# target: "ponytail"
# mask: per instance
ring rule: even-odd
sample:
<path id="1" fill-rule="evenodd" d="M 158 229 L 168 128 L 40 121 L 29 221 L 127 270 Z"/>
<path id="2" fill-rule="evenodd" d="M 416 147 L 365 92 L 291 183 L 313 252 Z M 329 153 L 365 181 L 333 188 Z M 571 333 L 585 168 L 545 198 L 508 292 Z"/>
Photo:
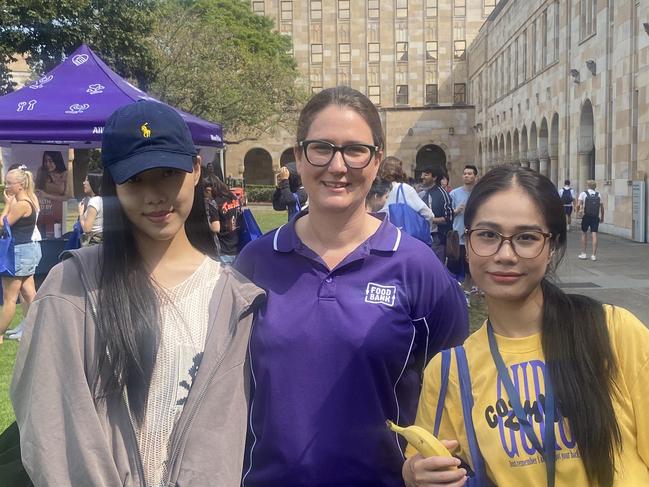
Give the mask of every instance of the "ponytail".
<path id="1" fill-rule="evenodd" d="M 38 199 L 35 193 L 35 188 L 33 174 L 28 170 L 26 166 L 21 164 L 8 171 L 7 175 L 11 174 L 17 177 L 25 193 L 30 200 L 34 203 L 36 207 L 40 209 L 38 203 Z"/>
<path id="2" fill-rule="evenodd" d="M 615 454 L 621 443 L 621 435 L 613 405 L 612 397 L 617 390 L 616 379 L 617 363 L 612 350 L 604 309 L 601 303 L 587 296 L 566 293 L 545 278 L 540 284 L 544 296 L 542 345 L 548 369 L 557 400 L 557 408 L 568 420 L 571 433 L 578 447 L 590 484 L 605 487 L 612 487 L 615 468 Z"/>

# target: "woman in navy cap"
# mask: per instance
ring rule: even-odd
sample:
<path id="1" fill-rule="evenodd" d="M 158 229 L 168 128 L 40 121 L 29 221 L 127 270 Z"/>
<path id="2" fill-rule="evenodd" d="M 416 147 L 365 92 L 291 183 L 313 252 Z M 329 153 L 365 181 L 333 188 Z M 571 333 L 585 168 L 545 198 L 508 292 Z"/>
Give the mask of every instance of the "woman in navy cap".
<path id="1" fill-rule="evenodd" d="M 16 364 L 11 394 L 20 432 L 23 464 L 34 485 L 115 486 L 235 486 L 240 484 L 247 416 L 245 360 L 252 313 L 263 293 L 236 272 L 219 264 L 207 223 L 200 178 L 200 162 L 186 124 L 172 108 L 155 102 L 140 102 L 120 108 L 107 121 L 102 141 L 104 217 L 103 244 L 78 250 L 51 271 L 31 307 Z"/>
<path id="2" fill-rule="evenodd" d="M 234 265 L 268 293 L 267 304 L 257 314 L 250 345 L 253 392 L 251 403 L 247 453 L 243 486 L 402 486 L 401 471 L 404 445 L 385 425 L 385 419 L 408 424 L 414 420 L 421 375 L 427 359 L 441 349 L 462 342 L 468 331 L 467 311 L 461 291 L 428 247 L 387 222 L 367 213 L 364 202 L 380 165 L 385 143 L 379 114 L 368 98 L 352 88 L 338 87 L 322 91 L 309 101 L 300 114 L 295 151 L 297 167 L 309 198 L 309 207 L 283 226 L 246 246 Z"/>

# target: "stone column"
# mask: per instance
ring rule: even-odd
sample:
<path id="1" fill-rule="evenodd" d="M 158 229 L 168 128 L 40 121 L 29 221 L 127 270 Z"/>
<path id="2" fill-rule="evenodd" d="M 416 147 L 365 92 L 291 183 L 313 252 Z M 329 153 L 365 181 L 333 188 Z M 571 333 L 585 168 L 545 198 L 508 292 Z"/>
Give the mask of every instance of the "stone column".
<path id="1" fill-rule="evenodd" d="M 539 165 L 539 160 L 538 158 L 534 158 L 529 161 L 529 167 L 534 170 L 538 172 L 540 164 Z"/>
<path id="2" fill-rule="evenodd" d="M 548 178 L 549 174 L 549 163 L 550 161 L 548 157 L 542 156 L 539 160 L 539 172 Z"/>
<path id="3" fill-rule="evenodd" d="M 578 154 L 578 166 L 579 174 L 578 178 L 579 186 L 579 192 L 586 190 L 586 182 L 588 179 L 588 172 L 591 154 L 590 151 L 584 152 L 580 151 Z"/>
<path id="4" fill-rule="evenodd" d="M 550 159 L 550 179 L 554 182 L 557 187 L 560 187 L 559 181 L 558 170 L 558 157 L 556 156 L 551 156 Z"/>

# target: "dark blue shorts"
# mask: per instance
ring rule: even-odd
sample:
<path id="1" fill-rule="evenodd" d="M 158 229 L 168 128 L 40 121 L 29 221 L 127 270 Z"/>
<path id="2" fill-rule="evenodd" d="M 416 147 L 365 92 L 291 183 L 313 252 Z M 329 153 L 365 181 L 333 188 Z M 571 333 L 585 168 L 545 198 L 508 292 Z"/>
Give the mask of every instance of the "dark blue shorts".
<path id="1" fill-rule="evenodd" d="M 594 233 L 598 232 L 598 228 L 600 221 L 599 216 L 594 216 L 584 215 L 581 222 L 581 226 L 582 232 L 587 232 L 589 228 Z"/>
<path id="2" fill-rule="evenodd" d="M 572 214 L 573 210 L 573 206 L 571 204 L 570 206 L 564 205 L 564 210 L 566 215 L 570 216 Z"/>

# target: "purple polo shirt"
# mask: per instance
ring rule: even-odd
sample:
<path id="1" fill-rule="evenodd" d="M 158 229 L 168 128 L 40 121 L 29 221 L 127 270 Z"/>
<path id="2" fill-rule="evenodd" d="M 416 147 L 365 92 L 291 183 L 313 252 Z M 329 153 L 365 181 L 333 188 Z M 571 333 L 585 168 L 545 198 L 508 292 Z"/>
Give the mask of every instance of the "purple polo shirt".
<path id="1" fill-rule="evenodd" d="M 302 486 L 403 486 L 401 474 L 404 445 L 385 425 L 386 418 L 405 426 L 414 423 L 423 367 L 429 358 L 440 350 L 462 343 L 468 333 L 468 319 L 465 298 L 457 282 L 450 276 L 429 247 L 384 221 L 373 235 L 330 271 L 319 256 L 302 243 L 295 232 L 294 220 L 246 246 L 236 261 L 237 269 L 267 292 L 267 301 L 256 317 L 249 345 L 252 376 L 252 393 L 248 439 L 242 482 L 243 487 Z"/>

